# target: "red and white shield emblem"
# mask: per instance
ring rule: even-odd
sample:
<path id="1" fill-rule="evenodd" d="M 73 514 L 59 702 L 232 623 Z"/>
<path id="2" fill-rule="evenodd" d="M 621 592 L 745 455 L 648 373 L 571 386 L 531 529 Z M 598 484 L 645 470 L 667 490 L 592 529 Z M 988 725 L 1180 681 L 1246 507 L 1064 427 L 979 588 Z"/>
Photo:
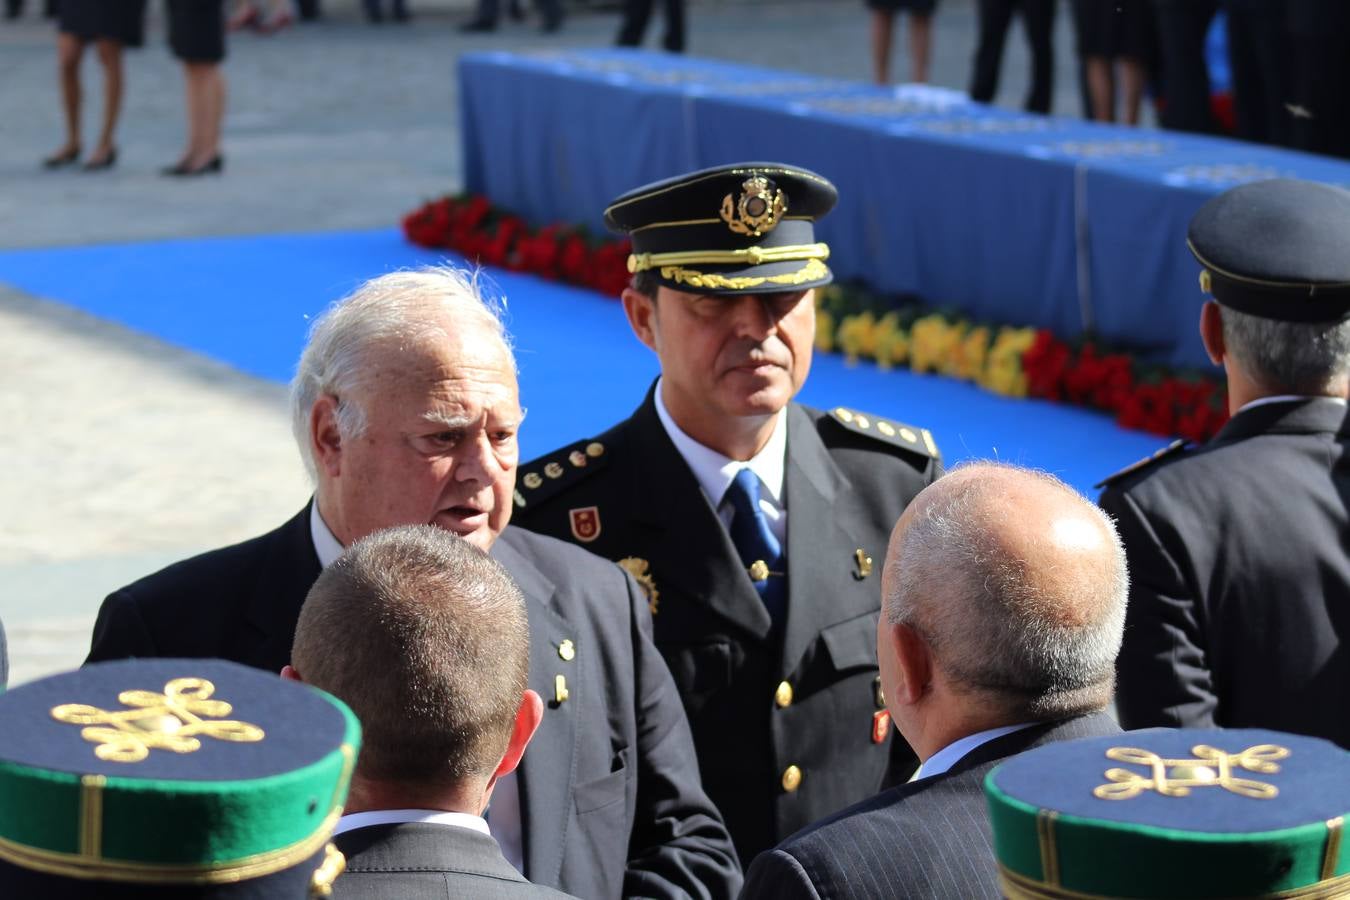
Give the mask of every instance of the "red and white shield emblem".
<path id="1" fill-rule="evenodd" d="M 592 506 L 569 510 L 570 523 L 573 536 L 581 542 L 589 542 L 595 540 L 601 532 L 601 526 L 598 507 Z"/>

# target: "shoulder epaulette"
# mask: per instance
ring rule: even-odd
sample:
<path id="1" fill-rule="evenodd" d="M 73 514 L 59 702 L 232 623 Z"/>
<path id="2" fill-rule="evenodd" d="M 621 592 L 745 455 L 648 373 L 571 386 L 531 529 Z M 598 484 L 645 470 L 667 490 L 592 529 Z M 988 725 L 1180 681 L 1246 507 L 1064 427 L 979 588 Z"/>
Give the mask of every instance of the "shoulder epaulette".
<path id="1" fill-rule="evenodd" d="M 940 460 L 941 454 L 929 430 L 842 407 L 836 407 L 828 413 L 828 418 L 849 431 L 870 437 L 884 443 Z"/>
<path id="2" fill-rule="evenodd" d="M 1174 455 L 1184 450 L 1187 446 L 1187 442 L 1182 439 L 1178 439 L 1148 456 L 1129 465 L 1105 478 L 1093 486 L 1095 490 L 1100 489 L 1136 472 L 1140 471 Z"/>
<path id="3" fill-rule="evenodd" d="M 518 476 L 514 497 L 514 505 L 519 509 L 537 505 L 603 468 L 608 461 L 606 447 L 598 441 L 592 439 L 579 442 L 537 459 L 522 467 Z"/>

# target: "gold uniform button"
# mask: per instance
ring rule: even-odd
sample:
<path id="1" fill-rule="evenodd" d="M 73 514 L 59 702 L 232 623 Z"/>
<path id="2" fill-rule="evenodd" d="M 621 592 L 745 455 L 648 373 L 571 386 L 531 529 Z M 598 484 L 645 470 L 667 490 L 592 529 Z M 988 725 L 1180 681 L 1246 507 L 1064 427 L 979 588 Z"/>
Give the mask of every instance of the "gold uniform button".
<path id="1" fill-rule="evenodd" d="M 781 783 L 785 792 L 791 793 L 796 791 L 800 786 L 802 779 L 802 771 L 797 765 L 791 765 L 783 772 Z"/>
<path id="2" fill-rule="evenodd" d="M 604 445 L 598 442 L 592 442 L 587 445 L 585 452 L 588 457 L 595 458 L 599 458 L 605 453 L 605 449 Z"/>
<path id="3" fill-rule="evenodd" d="M 770 571 L 767 564 L 762 560 L 756 560 L 749 566 L 747 570 L 750 577 L 753 581 L 757 582 L 766 580 L 770 576 Z"/>
<path id="4" fill-rule="evenodd" d="M 774 698 L 776 705 L 780 708 L 787 708 L 792 704 L 794 697 L 793 689 L 790 683 L 786 681 L 781 681 L 775 692 Z"/>
<path id="5" fill-rule="evenodd" d="M 851 411 L 842 407 L 834 409 L 835 416 L 843 422 L 848 423 L 853 420 L 853 415 Z"/>

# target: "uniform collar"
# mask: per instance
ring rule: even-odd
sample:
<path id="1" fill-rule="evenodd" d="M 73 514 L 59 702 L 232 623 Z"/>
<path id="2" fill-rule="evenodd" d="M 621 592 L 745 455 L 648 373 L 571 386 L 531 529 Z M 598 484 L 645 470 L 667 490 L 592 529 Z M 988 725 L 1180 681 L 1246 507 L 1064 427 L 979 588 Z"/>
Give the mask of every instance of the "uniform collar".
<path id="1" fill-rule="evenodd" d="M 701 444 L 681 430 L 667 410 L 662 399 L 661 381 L 659 378 L 654 390 L 656 412 L 663 427 L 682 458 L 690 468 L 703 491 L 715 509 L 719 505 L 727 489 L 742 468 L 748 468 L 756 474 L 767 490 L 764 498 L 780 508 L 784 508 L 783 487 L 787 439 L 786 408 L 779 411 L 775 418 L 774 429 L 767 444 L 749 461 L 734 460 Z"/>
<path id="2" fill-rule="evenodd" d="M 315 551 L 321 567 L 325 569 L 335 561 L 344 551 L 342 544 L 338 541 L 324 521 L 319 511 L 317 497 L 311 502 L 310 511 L 310 529 Z"/>

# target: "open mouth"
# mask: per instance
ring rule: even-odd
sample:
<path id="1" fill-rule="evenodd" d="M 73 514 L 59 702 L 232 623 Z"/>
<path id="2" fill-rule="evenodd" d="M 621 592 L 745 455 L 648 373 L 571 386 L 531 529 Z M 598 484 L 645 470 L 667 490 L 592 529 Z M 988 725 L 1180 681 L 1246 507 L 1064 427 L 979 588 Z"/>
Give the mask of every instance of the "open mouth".
<path id="1" fill-rule="evenodd" d="M 477 506 L 466 504 L 453 506 L 442 510 L 438 513 L 438 518 L 449 525 L 452 531 L 467 531 L 475 529 L 485 523 L 487 519 L 487 512 Z"/>

